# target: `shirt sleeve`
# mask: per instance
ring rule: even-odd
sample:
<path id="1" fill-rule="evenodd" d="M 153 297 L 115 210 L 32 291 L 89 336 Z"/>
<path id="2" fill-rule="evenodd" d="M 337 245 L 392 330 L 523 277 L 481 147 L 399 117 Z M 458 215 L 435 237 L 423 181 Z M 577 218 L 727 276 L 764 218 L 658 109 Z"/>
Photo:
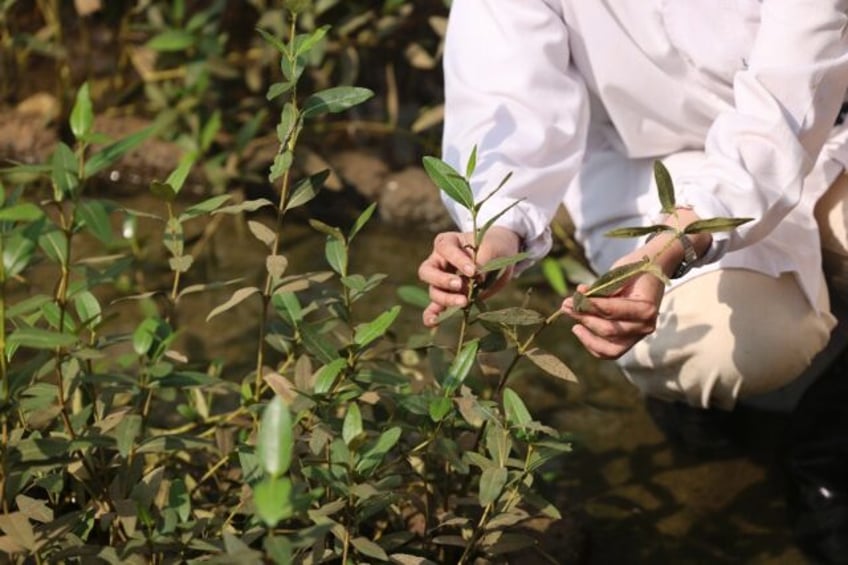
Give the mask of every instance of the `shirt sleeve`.
<path id="1" fill-rule="evenodd" d="M 443 143 L 443 159 L 462 172 L 475 145 L 478 151 L 477 168 L 470 182 L 477 202 L 495 189 L 506 175 L 513 174 L 503 187 L 483 206 L 478 217 L 479 226 L 517 201 L 516 205 L 497 220 L 496 224 L 514 230 L 523 240 L 525 249 L 534 261 L 549 252 L 551 241 L 549 224 L 582 160 L 589 113 L 585 86 L 570 62 L 567 27 L 558 9 L 543 0 L 454 0 L 449 19 L 444 62 L 445 86 L 445 117 Z M 472 228 L 470 213 L 445 197 L 447 209 L 461 230 L 469 232 Z"/>
<path id="2" fill-rule="evenodd" d="M 718 116 L 708 133 L 705 144 L 706 159 L 704 167 L 679 180 L 679 202 L 692 206 L 701 217 L 730 216 L 755 218 L 751 222 L 728 234 L 716 234 L 707 261 L 717 260 L 726 252 L 753 244 L 769 234 L 801 200 L 806 176 L 812 168 L 834 122 L 848 87 L 848 43 L 846 39 L 848 0 L 763 0 L 761 22 L 747 66 L 734 78 L 734 107 Z"/>

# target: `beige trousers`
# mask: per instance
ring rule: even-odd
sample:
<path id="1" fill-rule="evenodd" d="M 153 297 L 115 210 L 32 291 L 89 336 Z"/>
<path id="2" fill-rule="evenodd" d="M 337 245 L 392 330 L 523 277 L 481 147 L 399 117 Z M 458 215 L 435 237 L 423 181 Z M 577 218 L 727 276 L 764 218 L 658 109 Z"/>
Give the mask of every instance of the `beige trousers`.
<path id="1" fill-rule="evenodd" d="M 663 399 L 681 401 L 697 407 L 731 409 L 740 401 L 786 387 L 801 376 L 814 358 L 828 343 L 837 319 L 830 314 L 830 302 L 826 292 L 819 298 L 818 311 L 810 305 L 792 274 L 785 274 L 777 278 L 745 269 L 722 269 L 699 276 L 672 289 L 667 293 L 661 306 L 657 331 L 639 343 L 618 361 L 625 374 L 644 394 Z M 821 230 L 824 273 L 832 292 L 847 304 L 848 295 L 848 174 L 842 174 L 816 206 L 816 217 Z"/>

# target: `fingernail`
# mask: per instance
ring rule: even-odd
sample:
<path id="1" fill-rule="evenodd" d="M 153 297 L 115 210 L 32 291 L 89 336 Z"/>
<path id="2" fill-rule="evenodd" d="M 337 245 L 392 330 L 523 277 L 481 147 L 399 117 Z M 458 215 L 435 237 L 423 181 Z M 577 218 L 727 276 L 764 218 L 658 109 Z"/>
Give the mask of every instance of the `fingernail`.
<path id="1" fill-rule="evenodd" d="M 454 290 L 458 290 L 461 289 L 462 283 L 460 279 L 452 279 L 449 284 L 450 288 Z"/>
<path id="2" fill-rule="evenodd" d="M 474 275 L 475 271 L 475 270 L 474 266 L 470 264 L 466 264 L 463 268 L 463 272 L 464 271 L 466 275 L 470 276 Z"/>

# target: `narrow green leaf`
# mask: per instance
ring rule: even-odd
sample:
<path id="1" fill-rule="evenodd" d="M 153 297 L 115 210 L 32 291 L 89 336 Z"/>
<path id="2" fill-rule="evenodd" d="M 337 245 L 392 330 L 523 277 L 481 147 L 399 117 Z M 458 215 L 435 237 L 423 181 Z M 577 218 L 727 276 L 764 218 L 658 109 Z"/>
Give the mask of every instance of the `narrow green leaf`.
<path id="1" fill-rule="evenodd" d="M 184 185 L 193 166 L 197 160 L 198 156 L 196 152 L 192 151 L 183 155 L 180 159 L 176 168 L 170 173 L 165 182 L 168 185 L 172 188 L 175 194 L 179 193 Z"/>
<path id="2" fill-rule="evenodd" d="M 303 312 L 302 307 L 296 295 L 292 292 L 277 292 L 272 297 L 272 304 L 277 312 L 293 326 L 297 327 L 303 319 Z"/>
<path id="3" fill-rule="evenodd" d="M 292 481 L 287 477 L 278 477 L 270 476 L 264 478 L 253 487 L 254 505 L 257 515 L 270 528 L 274 528 L 279 522 L 292 516 L 294 512 L 292 501 Z"/>
<path id="4" fill-rule="evenodd" d="M 86 325 L 91 328 L 97 327 L 102 320 L 102 310 L 99 302 L 95 296 L 88 290 L 84 290 L 74 295 L 73 300 L 77 314 L 81 323 Z"/>
<path id="5" fill-rule="evenodd" d="M 271 84 L 268 89 L 266 95 L 267 100 L 271 101 L 280 96 L 290 91 L 294 87 L 296 83 L 291 81 L 286 80 L 286 81 L 279 82 Z"/>
<path id="6" fill-rule="evenodd" d="M 448 375 L 442 384 L 446 396 L 450 395 L 459 388 L 469 374 L 475 363 L 480 341 L 474 340 L 465 344 L 461 350 L 454 359 L 448 371 Z"/>
<path id="7" fill-rule="evenodd" d="M 475 245 L 479 246 L 488 230 L 494 225 L 494 223 L 510 210 L 522 202 L 523 200 L 519 199 L 512 202 L 507 206 L 492 217 L 484 224 L 475 237 Z M 476 207 L 479 210 L 485 202 L 485 199 L 484 202 L 479 203 Z"/>
<path id="8" fill-rule="evenodd" d="M 351 538 L 350 542 L 358 552 L 367 557 L 384 561 L 389 561 L 389 558 L 385 551 L 381 546 L 370 540 L 364 537 Z"/>
<path id="9" fill-rule="evenodd" d="M 684 227 L 684 233 L 688 234 L 705 233 L 711 233 L 731 231 L 740 226 L 753 220 L 753 218 L 735 218 L 717 217 L 708 219 L 698 220 Z"/>
<path id="10" fill-rule="evenodd" d="M 255 237 L 270 249 L 273 248 L 274 243 L 276 240 L 277 236 L 276 232 L 261 222 L 253 220 L 249 220 L 247 223 L 250 231 Z"/>
<path id="11" fill-rule="evenodd" d="M 89 86 L 87 82 L 79 88 L 73 108 L 71 112 L 69 122 L 72 133 L 77 140 L 83 139 L 90 133 L 93 123 L 94 115 L 92 102 L 90 97 Z"/>
<path id="12" fill-rule="evenodd" d="M 226 194 L 212 197 L 189 207 L 182 212 L 179 217 L 180 221 L 182 221 L 206 214 L 209 214 L 217 210 L 232 199 L 231 195 Z"/>
<path id="13" fill-rule="evenodd" d="M 358 217 L 351 229 L 348 236 L 348 241 L 352 241 L 357 234 L 367 223 L 370 219 L 378 203 L 374 202 L 365 209 Z"/>
<path id="14" fill-rule="evenodd" d="M 125 460 L 131 451 L 136 440 L 140 436 L 142 425 L 142 417 L 138 414 L 126 414 L 121 420 L 115 428 L 115 436 L 119 453 Z"/>
<path id="15" fill-rule="evenodd" d="M 381 314 L 371 322 L 357 326 L 354 336 L 354 342 L 362 349 L 383 335 L 394 322 L 400 311 L 401 307 L 397 305 L 389 310 Z"/>
<path id="16" fill-rule="evenodd" d="M 518 427 L 522 427 L 533 421 L 533 419 L 524 403 L 518 394 L 510 388 L 505 388 L 503 392 L 503 400 L 504 410 L 507 422 Z"/>
<path id="17" fill-rule="evenodd" d="M 176 198 L 176 192 L 173 187 L 166 183 L 153 180 L 150 185 L 150 190 L 152 194 L 166 202 L 173 202 Z"/>
<path id="18" fill-rule="evenodd" d="M 317 394 L 326 394 L 330 392 L 338 376 L 347 365 L 346 359 L 337 358 L 319 369 L 314 376 L 314 392 Z"/>
<path id="19" fill-rule="evenodd" d="M 286 44 L 271 33 L 260 28 L 256 28 L 257 33 L 258 32 L 265 42 L 277 49 L 280 54 L 284 56 L 288 53 L 288 48 Z"/>
<path id="20" fill-rule="evenodd" d="M 298 126 L 299 113 L 296 107 L 291 102 L 287 102 L 282 108 L 276 131 L 281 147 L 288 148 L 289 140 Z"/>
<path id="21" fill-rule="evenodd" d="M 539 313 L 533 310 L 519 307 L 510 307 L 504 309 L 486 312 L 479 314 L 477 318 L 489 322 L 511 326 L 522 326 L 539 324 L 543 322 L 545 318 Z"/>
<path id="22" fill-rule="evenodd" d="M 92 234 L 100 241 L 106 245 L 110 245 L 114 243 L 114 235 L 112 231 L 109 215 L 102 201 L 98 200 L 87 200 L 80 203 L 77 208 L 77 213 L 78 217 L 85 225 Z"/>
<path id="23" fill-rule="evenodd" d="M 191 516 L 191 498 L 183 478 L 175 477 L 171 482 L 168 499 L 168 506 L 176 511 L 182 523 L 187 522 Z"/>
<path id="24" fill-rule="evenodd" d="M 49 350 L 68 347 L 76 343 L 78 338 L 74 334 L 63 333 L 35 328 L 21 328 L 14 331 L 7 339 L 8 345 L 37 349 L 44 349 Z"/>
<path id="25" fill-rule="evenodd" d="M 316 219 L 310 219 L 309 222 L 310 226 L 311 226 L 318 231 L 334 239 L 341 241 L 345 241 L 345 237 L 339 228 L 328 225 Z"/>
<path id="26" fill-rule="evenodd" d="M 655 160 L 653 164 L 655 180 L 658 188 L 659 198 L 663 213 L 668 214 L 674 213 L 676 208 L 674 185 L 670 173 L 661 161 Z"/>
<path id="27" fill-rule="evenodd" d="M 476 206 L 477 210 L 480 210 L 488 201 L 490 199 L 493 197 L 506 185 L 513 175 L 512 170 L 505 175 L 496 188 L 487 194 Z M 510 208 L 523 200 L 517 200 L 511 204 L 508 208 Z M 499 216 L 504 212 L 503 210 Z"/>
<path id="28" fill-rule="evenodd" d="M 608 296 L 620 289 L 632 279 L 633 277 L 645 272 L 651 262 L 648 257 L 612 269 L 600 277 L 583 293 L 586 297 L 597 296 Z"/>
<path id="29" fill-rule="evenodd" d="M 78 170 L 79 166 L 77 157 L 70 148 L 64 142 L 59 142 L 56 147 L 52 156 L 51 162 L 52 168 L 51 175 L 51 179 L 56 191 L 55 199 L 59 201 L 62 197 L 74 194 L 79 185 Z"/>
<path id="30" fill-rule="evenodd" d="M 515 264 L 524 260 L 529 257 L 529 253 L 525 252 L 523 252 L 507 257 L 501 257 L 490 261 L 478 269 L 482 273 L 498 271 L 504 268 Z"/>
<path id="31" fill-rule="evenodd" d="M 0 221 L 9 221 L 13 222 L 20 221 L 33 221 L 41 218 L 44 214 L 41 208 L 31 203 L 26 203 L 18 204 L 5 208 L 0 209 Z"/>
<path id="32" fill-rule="evenodd" d="M 329 170 L 326 170 L 300 180 L 293 188 L 290 197 L 285 206 L 286 211 L 303 205 L 314 199 L 323 187 L 325 182 L 329 175 Z"/>
<path id="33" fill-rule="evenodd" d="M 559 296 L 566 296 L 568 293 L 568 285 L 562 268 L 557 260 L 551 257 L 547 257 L 541 261 L 540 265 L 543 275 L 550 286 Z"/>
<path id="34" fill-rule="evenodd" d="M 66 263 L 68 258 L 68 244 L 66 236 L 62 231 L 56 229 L 39 236 L 38 245 L 49 258 L 57 263 L 62 264 Z"/>
<path id="35" fill-rule="evenodd" d="M 432 421 L 437 423 L 441 421 L 450 413 L 453 403 L 452 399 L 448 397 L 435 397 L 431 399 L 428 408 L 428 412 Z"/>
<path id="36" fill-rule="evenodd" d="M 361 413 L 357 403 L 353 402 L 348 405 L 347 412 L 344 419 L 342 430 L 342 437 L 346 445 L 350 447 L 352 443 L 363 433 L 363 423 Z"/>
<path id="37" fill-rule="evenodd" d="M 324 25 L 307 34 L 298 35 L 295 42 L 295 52 L 297 55 L 306 54 L 314 48 L 316 44 L 323 40 L 330 28 L 328 25 Z"/>
<path id="38" fill-rule="evenodd" d="M 478 148 L 475 143 L 466 165 L 466 171 L 465 178 L 470 179 L 473 175 L 476 168 L 477 160 L 477 154 Z"/>
<path id="39" fill-rule="evenodd" d="M 84 174 L 85 178 L 89 178 L 106 168 L 115 162 L 128 152 L 141 144 L 162 127 L 161 124 L 155 124 L 127 136 L 116 142 L 109 145 L 95 154 L 85 163 L 84 170 Z"/>
<path id="40" fill-rule="evenodd" d="M 142 356 L 148 353 L 154 342 L 159 323 L 155 318 L 147 318 L 138 325 L 133 333 L 132 338 L 133 348 L 137 355 Z"/>
<path id="41" fill-rule="evenodd" d="M 492 467 L 483 470 L 480 480 L 479 487 L 479 494 L 478 496 L 481 507 L 485 507 L 495 502 L 501 494 L 508 478 L 508 472 L 506 468 L 502 467 Z"/>
<path id="42" fill-rule="evenodd" d="M 652 226 L 638 227 L 624 227 L 611 230 L 605 233 L 605 237 L 616 238 L 634 238 L 667 231 L 673 232 L 674 230 L 673 226 L 663 225 L 650 225 Z"/>
<path id="43" fill-rule="evenodd" d="M 268 179 L 272 183 L 283 176 L 288 171 L 289 171 L 293 163 L 294 156 L 291 150 L 285 150 L 275 156 L 274 160 L 270 168 Z"/>
<path id="44" fill-rule="evenodd" d="M 378 467 L 385 457 L 394 447 L 398 442 L 402 434 L 402 430 L 398 425 L 382 433 L 374 445 L 369 448 L 362 456 L 356 466 L 356 471 L 364 475 L 368 475 Z"/>
<path id="45" fill-rule="evenodd" d="M 328 238 L 325 245 L 325 258 L 332 269 L 337 273 L 342 276 L 346 275 L 348 264 L 348 250 L 344 241 L 337 239 Z"/>
<path id="46" fill-rule="evenodd" d="M 194 35 L 186 31 L 175 29 L 162 31 L 147 42 L 146 47 L 161 52 L 173 52 L 185 50 L 195 45 L 196 41 Z"/>
<path id="47" fill-rule="evenodd" d="M 204 125 L 201 131 L 199 142 L 201 152 L 207 152 L 211 145 L 222 126 L 221 111 L 216 109 Z"/>
<path id="48" fill-rule="evenodd" d="M 247 212 L 254 212 L 264 207 L 273 205 L 273 203 L 267 199 L 263 198 L 258 199 L 249 200 L 233 205 L 221 207 L 211 212 L 212 216 L 220 213 L 233 215 Z"/>
<path id="49" fill-rule="evenodd" d="M 556 377 L 569 382 L 577 383 L 578 379 L 572 370 L 562 361 L 558 357 L 535 348 L 526 352 L 526 357 L 538 367 L 544 371 Z"/>
<path id="50" fill-rule="evenodd" d="M 264 472 L 271 477 L 280 477 L 286 473 L 290 467 L 294 445 L 294 434 L 291 414 L 282 397 L 276 395 L 268 403 L 263 411 L 257 437 L 257 455 Z"/>
<path id="51" fill-rule="evenodd" d="M 300 334 L 306 349 L 320 361 L 328 364 L 334 362 L 338 357 L 338 353 L 335 347 L 321 334 L 311 324 L 303 324 L 299 329 Z"/>
<path id="52" fill-rule="evenodd" d="M 397 290 L 397 294 L 400 299 L 411 305 L 422 309 L 427 307 L 430 303 L 430 298 L 428 292 L 423 288 L 411 285 L 402 285 Z"/>
<path id="53" fill-rule="evenodd" d="M 423 166 L 428 175 L 435 185 L 452 199 L 469 211 L 474 211 L 474 196 L 468 181 L 461 176 L 458 172 L 445 162 L 437 158 L 426 155 L 423 159 Z"/>
<path id="54" fill-rule="evenodd" d="M 374 93 L 368 89 L 359 87 L 341 86 L 337 86 L 320 91 L 310 96 L 304 101 L 301 114 L 304 119 L 313 117 L 329 113 L 336 113 L 344 111 L 357 105 L 373 97 Z"/>
<path id="55" fill-rule="evenodd" d="M 219 314 L 224 312 L 232 308 L 251 296 L 260 292 L 260 289 L 256 287 L 245 287 L 235 291 L 230 298 L 224 303 L 215 308 L 207 315 L 206 320 L 208 321 Z"/>

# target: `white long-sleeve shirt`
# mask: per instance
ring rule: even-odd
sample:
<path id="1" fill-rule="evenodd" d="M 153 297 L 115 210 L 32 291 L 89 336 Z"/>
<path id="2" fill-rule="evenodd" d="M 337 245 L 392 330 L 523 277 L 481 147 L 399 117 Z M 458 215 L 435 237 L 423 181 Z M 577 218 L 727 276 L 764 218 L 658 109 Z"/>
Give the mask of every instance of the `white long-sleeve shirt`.
<path id="1" fill-rule="evenodd" d="M 689 205 L 702 218 L 719 216 L 752 217 L 756 220 L 728 234 L 715 235 L 707 268 L 744 267 L 774 275 L 795 271 L 812 304 L 821 290 L 819 238 L 812 212 L 815 202 L 848 163 L 848 126 L 833 126 L 848 88 L 848 0 L 454 0 L 450 16 L 444 65 L 446 98 L 443 157 L 461 170 L 473 147 L 478 146 L 478 169 L 471 183 L 478 195 L 494 188 L 509 171 L 514 175 L 482 212 L 489 217 L 519 198 L 523 201 L 497 222 L 518 232 L 535 259 L 547 253 L 550 245 L 549 224 L 559 204 L 565 202 L 593 265 L 605 270 L 626 248 L 603 237 L 604 231 L 621 225 L 650 224 L 658 217 L 659 203 L 649 175 L 651 161 L 666 158 L 676 184 L 678 204 Z M 470 230 L 469 215 L 450 201 L 445 202 L 461 229 Z"/>

